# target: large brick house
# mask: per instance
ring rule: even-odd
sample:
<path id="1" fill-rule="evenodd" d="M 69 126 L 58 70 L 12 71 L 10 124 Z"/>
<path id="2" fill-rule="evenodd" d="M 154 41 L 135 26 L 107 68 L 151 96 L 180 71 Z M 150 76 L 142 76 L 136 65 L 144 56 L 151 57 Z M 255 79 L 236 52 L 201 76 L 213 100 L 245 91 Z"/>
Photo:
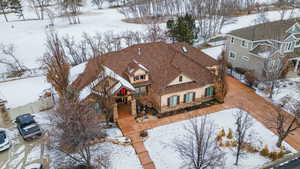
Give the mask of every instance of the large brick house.
<path id="1" fill-rule="evenodd" d="M 111 52 L 91 60 L 87 63 L 79 65 L 79 67 L 84 67 L 83 72 L 73 78 L 73 86 L 81 91 L 80 96 L 81 99 L 88 99 L 92 100 L 93 96 L 100 94 L 97 87 L 100 84 L 105 80 L 108 85 L 109 91 L 115 96 L 115 118 L 122 105 L 131 107 L 130 112 L 136 116 L 136 105 L 146 105 L 154 108 L 159 113 L 163 113 L 198 105 L 214 99 L 217 92 L 215 88 L 217 69 L 217 61 L 213 59 L 199 50 L 185 43 L 168 44 L 166 43 L 158 42 L 156 43 L 138 44 L 116 52 Z M 102 65 L 105 76 L 100 81 L 98 77 L 99 72 L 98 69 Z"/>
<path id="2" fill-rule="evenodd" d="M 293 66 L 293 71 L 295 75 L 299 71 L 300 53 L 300 23 L 298 18 L 296 19 L 292 19 L 280 21 L 269 22 L 235 30 L 227 34 L 227 39 L 225 43 L 226 49 L 227 54 L 229 63 L 231 63 L 233 67 L 237 67 L 246 69 L 254 71 L 256 76 L 259 80 L 264 80 L 264 65 L 266 60 L 275 55 L 279 54 L 283 57 L 289 58 L 290 62 Z"/>

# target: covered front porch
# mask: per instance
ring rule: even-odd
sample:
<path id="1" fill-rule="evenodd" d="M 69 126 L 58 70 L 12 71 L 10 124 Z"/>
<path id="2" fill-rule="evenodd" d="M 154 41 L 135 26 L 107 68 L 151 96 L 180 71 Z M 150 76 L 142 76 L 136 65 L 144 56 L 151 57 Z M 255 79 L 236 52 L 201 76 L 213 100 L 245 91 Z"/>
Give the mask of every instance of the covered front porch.
<path id="1" fill-rule="evenodd" d="M 299 77 L 300 75 L 300 57 L 296 57 L 298 58 L 293 58 L 289 59 L 289 62 L 290 66 L 289 71 L 287 75 L 288 79 L 289 78 Z"/>

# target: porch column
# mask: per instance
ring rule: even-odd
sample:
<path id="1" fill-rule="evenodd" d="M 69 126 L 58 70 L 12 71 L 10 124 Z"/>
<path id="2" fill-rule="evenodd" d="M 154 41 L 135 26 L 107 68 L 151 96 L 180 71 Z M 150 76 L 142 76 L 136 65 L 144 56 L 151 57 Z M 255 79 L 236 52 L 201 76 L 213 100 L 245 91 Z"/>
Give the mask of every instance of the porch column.
<path id="1" fill-rule="evenodd" d="M 298 69 L 300 60 L 298 58 L 295 66 L 294 71 L 294 72 L 298 72 Z"/>
<path id="2" fill-rule="evenodd" d="M 132 99 L 131 104 L 131 113 L 135 118 L 137 114 L 136 109 L 136 99 Z"/>
<path id="3" fill-rule="evenodd" d="M 115 123 L 118 119 L 118 107 L 117 103 L 114 103 L 113 108 L 113 120 Z"/>
<path id="4" fill-rule="evenodd" d="M 0 99 L 0 122 L 9 122 L 11 119 L 8 112 L 7 111 L 5 105 L 6 101 L 4 101 Z"/>

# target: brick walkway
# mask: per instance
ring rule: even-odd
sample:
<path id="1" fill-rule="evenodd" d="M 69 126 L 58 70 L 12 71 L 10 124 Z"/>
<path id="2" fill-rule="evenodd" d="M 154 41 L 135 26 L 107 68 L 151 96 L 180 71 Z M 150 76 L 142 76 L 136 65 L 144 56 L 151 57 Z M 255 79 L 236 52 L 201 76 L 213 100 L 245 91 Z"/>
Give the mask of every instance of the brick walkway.
<path id="1" fill-rule="evenodd" d="M 216 105 L 209 107 L 171 116 L 152 121 L 150 121 L 143 123 L 137 123 L 131 115 L 120 117 L 118 121 L 120 127 L 124 135 L 130 137 L 133 142 L 133 146 L 142 164 L 145 169 L 155 169 L 154 163 L 152 161 L 147 151 L 144 146 L 143 142 L 139 136 L 140 131 L 153 128 L 164 125 L 176 122 L 211 113 L 220 111 L 225 109 L 234 108 L 238 107 L 243 109 L 252 115 L 256 119 L 267 127 L 268 119 L 267 113 L 271 112 L 275 112 L 274 106 L 263 98 L 257 95 L 253 89 L 249 88 L 241 83 L 237 80 L 228 76 L 229 90 L 224 104 Z M 293 135 L 290 135 L 284 140 L 289 144 L 300 151 L 300 129 L 299 129 L 295 131 L 294 130 Z"/>

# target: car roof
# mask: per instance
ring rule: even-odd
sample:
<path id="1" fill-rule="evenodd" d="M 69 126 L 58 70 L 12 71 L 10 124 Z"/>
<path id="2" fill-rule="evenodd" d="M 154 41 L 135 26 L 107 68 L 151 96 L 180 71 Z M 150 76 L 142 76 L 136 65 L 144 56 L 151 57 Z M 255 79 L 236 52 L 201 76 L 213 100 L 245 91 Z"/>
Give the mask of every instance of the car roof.
<path id="1" fill-rule="evenodd" d="M 30 114 L 24 114 L 22 115 L 17 117 L 17 121 L 18 120 L 22 123 L 28 123 L 34 120 L 32 115 Z"/>

